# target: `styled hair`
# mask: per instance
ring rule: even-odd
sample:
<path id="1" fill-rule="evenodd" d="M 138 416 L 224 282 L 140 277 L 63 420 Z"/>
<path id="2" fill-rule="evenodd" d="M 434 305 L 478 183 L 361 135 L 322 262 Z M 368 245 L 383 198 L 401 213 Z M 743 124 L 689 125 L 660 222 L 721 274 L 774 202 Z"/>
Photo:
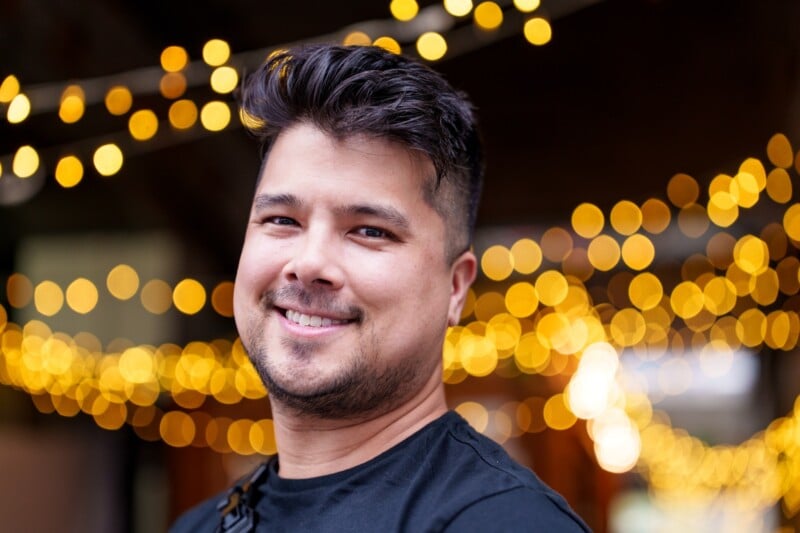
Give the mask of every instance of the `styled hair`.
<path id="1" fill-rule="evenodd" d="M 373 46 L 345 46 L 326 44 L 313 44 L 275 53 L 256 71 L 247 78 L 240 92 L 241 105 L 250 131 L 262 142 L 262 155 L 267 158 L 270 148 L 281 132 L 297 123 L 309 123 L 338 140 L 360 134 L 389 140 L 428 157 L 437 173 L 424 194 L 426 200 L 442 217 L 448 230 L 447 254 L 452 260 L 472 243 L 483 175 L 483 154 L 472 106 L 465 94 L 456 90 L 438 73 L 418 62 Z"/>

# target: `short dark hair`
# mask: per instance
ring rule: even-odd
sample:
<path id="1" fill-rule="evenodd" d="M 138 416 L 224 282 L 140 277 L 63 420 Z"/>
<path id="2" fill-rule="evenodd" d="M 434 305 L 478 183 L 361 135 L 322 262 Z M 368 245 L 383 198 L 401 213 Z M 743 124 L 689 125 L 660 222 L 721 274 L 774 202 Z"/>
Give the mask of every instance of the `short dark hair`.
<path id="1" fill-rule="evenodd" d="M 267 157 L 270 148 L 282 131 L 297 123 L 308 122 L 337 139 L 361 134 L 384 138 L 426 155 L 433 164 L 437 175 L 424 196 L 443 218 L 448 231 L 447 255 L 452 260 L 472 243 L 483 176 L 483 154 L 472 105 L 465 94 L 456 90 L 438 73 L 418 62 L 375 46 L 344 46 L 328 44 L 313 44 L 274 53 L 259 69 L 247 77 L 240 94 L 242 110 L 250 119 L 248 127 L 262 142 L 263 155 Z"/>

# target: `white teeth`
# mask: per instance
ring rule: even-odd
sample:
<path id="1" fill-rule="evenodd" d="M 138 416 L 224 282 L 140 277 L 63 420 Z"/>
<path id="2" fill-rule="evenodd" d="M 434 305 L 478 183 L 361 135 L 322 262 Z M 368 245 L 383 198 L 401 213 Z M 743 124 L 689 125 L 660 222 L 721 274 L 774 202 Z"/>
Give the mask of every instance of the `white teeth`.
<path id="1" fill-rule="evenodd" d="M 285 315 L 287 319 L 302 326 L 319 327 L 327 327 L 333 325 L 343 324 L 347 322 L 346 320 L 336 320 L 324 317 L 313 315 L 308 315 L 295 311 L 287 310 Z"/>

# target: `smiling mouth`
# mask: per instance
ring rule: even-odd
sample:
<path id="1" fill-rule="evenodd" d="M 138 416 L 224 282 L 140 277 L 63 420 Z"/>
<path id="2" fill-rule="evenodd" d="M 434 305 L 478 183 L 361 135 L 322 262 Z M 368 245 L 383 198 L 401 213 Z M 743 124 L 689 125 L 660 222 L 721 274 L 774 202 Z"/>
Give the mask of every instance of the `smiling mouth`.
<path id="1" fill-rule="evenodd" d="M 282 315 L 289 321 L 302 326 L 311 327 L 325 327 L 348 324 L 355 321 L 355 319 L 334 319 L 317 315 L 310 315 L 287 309 L 279 309 Z"/>

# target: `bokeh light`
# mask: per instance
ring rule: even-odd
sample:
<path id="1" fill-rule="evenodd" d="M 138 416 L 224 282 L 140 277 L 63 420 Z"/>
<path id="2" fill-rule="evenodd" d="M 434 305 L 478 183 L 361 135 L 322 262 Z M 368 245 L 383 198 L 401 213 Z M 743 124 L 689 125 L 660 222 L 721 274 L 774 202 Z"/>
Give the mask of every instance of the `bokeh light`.
<path id="1" fill-rule="evenodd" d="M 101 146 L 96 149 L 93 155 L 93 163 L 97 172 L 101 175 L 106 177 L 114 175 L 121 169 L 123 162 L 123 154 L 119 147 L 113 143 L 109 143 Z"/>
<path id="2" fill-rule="evenodd" d="M 396 54 L 400 54 L 402 50 L 401 46 L 398 41 L 391 37 L 387 36 L 381 36 L 376 39 L 372 44 L 376 46 L 380 47 L 392 53 Z"/>
<path id="3" fill-rule="evenodd" d="M 5 77 L 0 85 L 0 103 L 9 103 L 20 93 L 20 83 L 16 76 L 10 74 Z"/>
<path id="4" fill-rule="evenodd" d="M 82 179 L 84 170 L 81 162 L 75 155 L 69 155 L 61 158 L 57 163 L 54 175 L 57 182 L 64 188 L 70 188 L 76 186 Z"/>
<path id="5" fill-rule="evenodd" d="M 11 100 L 6 111 L 6 118 L 10 124 L 17 124 L 22 122 L 29 116 L 31 109 L 31 104 L 29 98 L 24 94 L 21 93 L 14 96 Z"/>
<path id="6" fill-rule="evenodd" d="M 165 48 L 161 53 L 160 60 L 162 68 L 167 72 L 178 72 L 184 69 L 188 62 L 188 53 L 183 47 L 174 45 Z"/>
<path id="7" fill-rule="evenodd" d="M 119 264 L 112 268 L 106 278 L 106 285 L 108 290 L 111 295 L 120 300 L 129 300 L 135 295 L 139 288 L 139 276 L 135 269 L 126 264 Z"/>
<path id="8" fill-rule="evenodd" d="M 67 287 L 66 294 L 66 301 L 69 307 L 78 314 L 86 314 L 92 311 L 98 303 L 98 291 L 94 284 L 89 280 L 85 278 L 77 278 Z"/>
<path id="9" fill-rule="evenodd" d="M 210 66 L 215 67 L 225 64 L 230 57 L 231 50 L 229 44 L 225 41 L 221 39 L 211 39 L 204 44 L 202 51 L 202 56 L 205 63 Z"/>
<path id="10" fill-rule="evenodd" d="M 443 0 L 443 5 L 446 11 L 451 15 L 457 17 L 462 17 L 467 15 L 471 12 L 473 7 L 472 0 Z"/>
<path id="11" fill-rule="evenodd" d="M 535 17 L 525 22 L 523 29 L 524 36 L 531 44 L 539 46 L 547 44 L 552 38 L 552 28 L 547 20 L 539 17 Z"/>
<path id="12" fill-rule="evenodd" d="M 12 160 L 12 170 L 17 177 L 24 178 L 28 178 L 34 175 L 39 168 L 40 160 L 38 152 L 31 145 L 25 145 L 18 148 Z"/>
<path id="13" fill-rule="evenodd" d="M 501 26 L 503 21 L 503 12 L 501 7 L 496 3 L 492 1 L 484 1 L 476 6 L 473 13 L 475 24 L 482 29 L 487 30 L 494 30 Z"/>
<path id="14" fill-rule="evenodd" d="M 212 101 L 205 104 L 202 108 L 200 114 L 200 119 L 203 127 L 212 132 L 220 131 L 227 127 L 230 122 L 231 116 L 230 108 L 225 102 L 217 101 Z"/>
<path id="15" fill-rule="evenodd" d="M 531 12 L 537 9 L 540 4 L 540 0 L 514 0 L 513 3 L 516 8 L 520 11 L 526 13 Z"/>
<path id="16" fill-rule="evenodd" d="M 69 85 L 63 92 L 61 96 L 58 114 L 59 117 L 64 123 L 69 124 L 75 123 L 81 119 L 85 110 L 85 94 L 83 89 L 78 85 Z"/>
<path id="17" fill-rule="evenodd" d="M 132 106 L 133 98 L 129 88 L 119 85 L 110 88 L 106 94 L 104 101 L 107 110 L 113 115 L 122 115 L 128 112 Z"/>
<path id="18" fill-rule="evenodd" d="M 576 233 L 582 237 L 590 239 L 598 235 L 602 230 L 604 226 L 605 220 L 603 213 L 598 207 L 590 203 L 582 203 L 572 212 L 571 223 L 573 228 Z"/>
<path id="19" fill-rule="evenodd" d="M 393 17 L 403 22 L 412 20 L 419 12 L 419 7 L 416 0 L 392 0 L 390 3 L 390 11 Z"/>
<path id="20" fill-rule="evenodd" d="M 239 77 L 237 71 L 233 67 L 227 66 L 221 66 L 213 70 L 210 79 L 211 89 L 220 94 L 226 94 L 231 92 L 236 88 L 239 81 Z"/>
<path id="21" fill-rule="evenodd" d="M 171 104 L 168 113 L 168 118 L 171 126 L 177 129 L 187 129 L 192 127 L 197 122 L 198 114 L 198 110 L 194 102 L 190 100 L 183 99 L 175 101 Z"/>
<path id="22" fill-rule="evenodd" d="M 445 38 L 440 34 L 436 32 L 425 32 L 419 36 L 416 42 L 416 47 L 419 54 L 422 58 L 431 61 L 435 61 L 444 57 L 447 51 L 447 44 Z"/>
<path id="23" fill-rule="evenodd" d="M 158 119 L 153 111 L 146 109 L 135 111 L 129 118 L 128 127 L 130 133 L 133 138 L 139 141 L 143 141 L 151 139 L 157 132 L 159 123 Z"/>
<path id="24" fill-rule="evenodd" d="M 203 308 L 206 302 L 206 293 L 204 287 L 196 280 L 187 278 L 177 283 L 173 291 L 173 302 L 176 308 L 183 313 L 190 315 L 195 314 Z"/>

